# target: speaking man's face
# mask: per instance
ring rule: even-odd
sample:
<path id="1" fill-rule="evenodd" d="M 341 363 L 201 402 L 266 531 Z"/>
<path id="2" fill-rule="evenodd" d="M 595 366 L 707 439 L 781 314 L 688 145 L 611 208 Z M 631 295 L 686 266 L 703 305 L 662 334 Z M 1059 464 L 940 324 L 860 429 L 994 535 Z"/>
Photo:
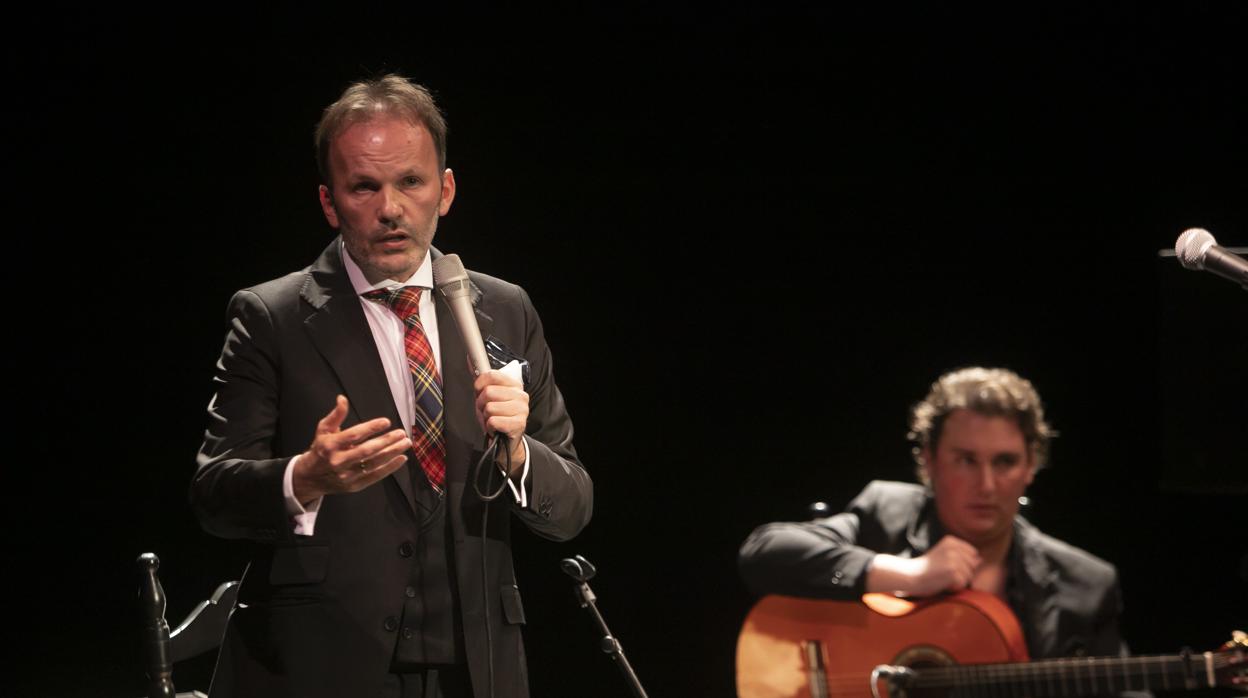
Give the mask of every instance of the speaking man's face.
<path id="1" fill-rule="evenodd" d="M 440 171 L 436 148 L 426 127 L 396 117 L 382 116 L 375 119 L 350 125 L 333 140 L 329 153 L 332 190 L 323 184 L 320 188 L 320 200 L 324 214 L 330 225 L 340 231 L 347 251 L 372 284 L 386 278 L 404 282 L 420 266 L 433 240 L 439 217 L 448 212 L 454 197 L 455 185 L 452 170 Z"/>

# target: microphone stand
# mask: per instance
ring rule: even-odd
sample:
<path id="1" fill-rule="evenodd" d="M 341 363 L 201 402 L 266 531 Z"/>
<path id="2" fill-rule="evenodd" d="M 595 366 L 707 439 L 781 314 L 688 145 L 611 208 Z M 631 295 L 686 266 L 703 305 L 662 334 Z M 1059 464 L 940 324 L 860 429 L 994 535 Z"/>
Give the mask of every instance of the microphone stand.
<path id="1" fill-rule="evenodd" d="M 611 633 L 596 605 L 596 596 L 587 583 L 596 573 L 596 567 L 582 556 L 578 555 L 573 558 L 563 559 L 560 568 L 577 582 L 575 589 L 581 607 L 588 610 L 602 634 L 600 648 L 611 657 L 623 674 L 633 693 L 638 698 L 649 698 L 624 654 L 621 644 Z"/>

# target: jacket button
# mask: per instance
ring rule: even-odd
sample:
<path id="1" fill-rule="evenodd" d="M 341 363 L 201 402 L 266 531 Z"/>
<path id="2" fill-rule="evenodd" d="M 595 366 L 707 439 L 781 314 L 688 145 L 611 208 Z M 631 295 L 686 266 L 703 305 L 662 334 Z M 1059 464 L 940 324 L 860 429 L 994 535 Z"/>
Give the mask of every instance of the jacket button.
<path id="1" fill-rule="evenodd" d="M 414 633 L 412 629 L 408 627 L 404 627 L 402 631 L 402 637 L 405 639 L 410 640 L 414 637 Z"/>
<path id="2" fill-rule="evenodd" d="M 405 590 L 405 594 L 407 598 L 415 598 L 416 594 L 416 589 L 411 586 L 407 586 Z"/>
<path id="3" fill-rule="evenodd" d="M 391 615 L 384 620 L 383 625 L 384 629 L 388 632 L 394 632 L 398 627 L 398 622 L 396 618 Z"/>
<path id="4" fill-rule="evenodd" d="M 398 550 L 398 554 L 402 557 L 406 558 L 412 556 L 413 552 L 413 547 L 411 543 L 407 541 L 405 541 L 399 545 Z"/>

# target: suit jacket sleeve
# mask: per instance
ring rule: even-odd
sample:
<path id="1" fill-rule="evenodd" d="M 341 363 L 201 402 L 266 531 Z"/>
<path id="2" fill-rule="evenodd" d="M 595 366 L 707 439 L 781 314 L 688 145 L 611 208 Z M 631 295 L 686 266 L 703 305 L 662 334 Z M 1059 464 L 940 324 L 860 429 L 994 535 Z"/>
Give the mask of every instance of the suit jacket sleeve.
<path id="1" fill-rule="evenodd" d="M 1077 612 L 1079 624 L 1067 622 L 1066 626 L 1053 629 L 1056 634 L 1069 636 L 1057 644 L 1058 656 L 1071 656 L 1077 653 L 1086 656 L 1129 656 L 1130 652 L 1120 633 L 1118 621 L 1123 608 L 1121 592 L 1116 568 L 1103 561 L 1086 559 L 1083 553 L 1080 557 L 1069 560 L 1061 568 L 1057 603 L 1064 608 L 1069 607 Z"/>
<path id="2" fill-rule="evenodd" d="M 747 586 L 757 594 L 779 594 L 816 598 L 851 599 L 864 593 L 869 563 L 878 552 L 892 552 L 901 527 L 881 525 L 880 500 L 887 502 L 883 483 L 871 483 L 842 513 L 809 522 L 787 522 L 764 524 L 751 533 L 740 549 L 738 561 L 741 575 Z"/>
<path id="3" fill-rule="evenodd" d="M 208 407 L 209 423 L 197 461 L 197 470 L 190 489 L 190 502 L 205 530 L 217 536 L 271 541 L 292 536 L 282 493 L 282 480 L 289 457 L 276 457 L 272 453 L 278 413 L 278 378 L 275 333 L 270 313 L 259 296 L 246 289 L 235 294 L 228 308 L 229 329 L 213 381 L 217 390 Z"/>
<path id="4" fill-rule="evenodd" d="M 1120 633 L 1118 620 L 1122 610 L 1121 593 L 1115 569 L 1111 584 L 1098 613 L 1098 617 L 1094 625 L 1093 634 L 1087 654 L 1094 656 L 1130 656 L 1129 648 Z"/>
<path id="5" fill-rule="evenodd" d="M 576 535 L 588 522 L 592 514 L 593 489 L 592 481 L 580 462 L 573 445 L 573 426 L 561 394 L 554 380 L 551 354 L 544 337 L 541 321 L 527 294 L 519 288 L 521 310 L 524 314 L 525 340 L 525 357 L 530 361 L 530 385 L 526 387 L 530 397 L 530 412 L 525 434 L 530 456 L 529 507 L 523 509 L 513 502 L 513 509 L 523 523 L 540 536 L 554 540 L 567 540 Z"/>

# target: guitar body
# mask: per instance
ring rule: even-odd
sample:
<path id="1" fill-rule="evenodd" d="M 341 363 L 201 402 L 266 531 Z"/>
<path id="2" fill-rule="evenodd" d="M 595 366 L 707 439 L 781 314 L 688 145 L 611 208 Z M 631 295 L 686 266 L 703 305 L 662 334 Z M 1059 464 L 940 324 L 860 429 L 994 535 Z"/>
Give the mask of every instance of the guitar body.
<path id="1" fill-rule="evenodd" d="M 873 669 L 880 663 L 913 667 L 940 665 L 1023 662 L 1028 660 L 1022 629 L 1007 605 L 992 594 L 970 590 L 922 601 L 909 601 L 883 594 L 866 594 L 861 601 L 836 602 L 780 596 L 766 596 L 750 612 L 739 636 L 737 648 L 737 691 L 740 698 L 872 698 L 870 680 Z"/>

